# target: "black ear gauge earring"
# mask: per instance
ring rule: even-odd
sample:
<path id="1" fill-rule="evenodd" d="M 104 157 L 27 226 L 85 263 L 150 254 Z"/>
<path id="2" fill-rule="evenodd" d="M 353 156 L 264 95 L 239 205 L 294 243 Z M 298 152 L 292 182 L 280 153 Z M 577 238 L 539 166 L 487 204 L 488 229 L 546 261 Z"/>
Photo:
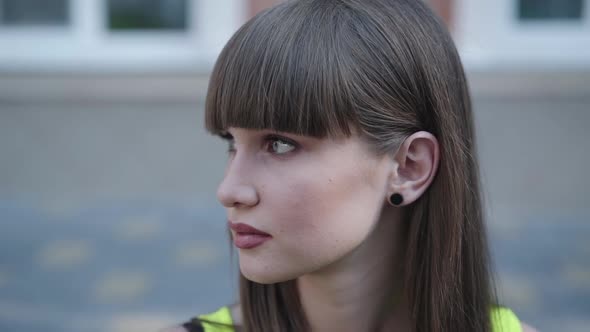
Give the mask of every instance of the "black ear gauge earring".
<path id="1" fill-rule="evenodd" d="M 389 199 L 389 203 L 394 206 L 398 206 L 403 203 L 403 197 L 402 195 L 398 193 L 395 193 L 391 195 Z"/>

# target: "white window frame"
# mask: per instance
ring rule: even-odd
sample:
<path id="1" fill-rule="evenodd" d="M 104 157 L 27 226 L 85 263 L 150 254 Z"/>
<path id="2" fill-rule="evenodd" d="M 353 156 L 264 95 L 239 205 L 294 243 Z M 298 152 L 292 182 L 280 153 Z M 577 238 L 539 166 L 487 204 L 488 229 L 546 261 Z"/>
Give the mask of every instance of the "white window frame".
<path id="1" fill-rule="evenodd" d="M 584 11 L 580 20 L 519 20 L 516 0 L 475 1 L 469 0 L 456 0 L 457 20 L 455 33 L 461 54 L 467 66 L 478 68 L 498 67 L 521 68 L 552 68 L 561 69 L 586 67 L 590 66 L 590 5 L 589 0 L 585 0 Z"/>
<path id="2" fill-rule="evenodd" d="M 20 26 L 0 27 L 0 71 L 103 71 L 206 70 L 210 68 L 220 50 L 232 34 L 243 21 L 246 15 L 244 2 L 240 0 L 187 0 L 189 8 L 187 30 L 180 32 L 156 31 L 110 32 L 105 23 L 106 0 L 69 0 L 70 23 L 67 27 L 41 26 Z"/>

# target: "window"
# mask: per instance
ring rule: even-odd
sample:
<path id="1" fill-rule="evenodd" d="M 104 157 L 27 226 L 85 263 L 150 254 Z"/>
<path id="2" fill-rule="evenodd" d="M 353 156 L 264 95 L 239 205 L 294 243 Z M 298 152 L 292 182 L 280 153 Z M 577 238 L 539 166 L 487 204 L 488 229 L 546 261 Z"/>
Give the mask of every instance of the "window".
<path id="1" fill-rule="evenodd" d="M 524 21 L 539 20 L 581 20 L 583 15 L 584 5 L 584 0 L 518 0 L 518 15 L 519 19 Z"/>
<path id="2" fill-rule="evenodd" d="M 106 0 L 107 10 L 107 26 L 110 31 L 114 31 L 161 30 L 182 31 L 187 30 L 187 17 L 188 9 L 187 0 Z"/>
<path id="3" fill-rule="evenodd" d="M 0 0 L 0 25 L 21 26 L 55 25 L 62 26 L 68 25 L 69 21 L 69 0 Z"/>

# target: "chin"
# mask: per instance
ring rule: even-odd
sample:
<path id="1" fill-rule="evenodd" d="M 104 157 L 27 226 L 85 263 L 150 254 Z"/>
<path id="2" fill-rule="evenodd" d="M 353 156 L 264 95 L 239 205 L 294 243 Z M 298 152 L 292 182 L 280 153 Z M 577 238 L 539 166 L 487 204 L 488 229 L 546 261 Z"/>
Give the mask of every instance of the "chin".
<path id="1" fill-rule="evenodd" d="M 260 279 L 259 276 L 252 276 L 241 273 L 248 280 L 254 282 L 258 284 L 264 284 L 266 285 L 278 283 L 282 282 L 287 280 L 267 278 L 267 276 L 262 276 Z"/>
<path id="2" fill-rule="evenodd" d="M 253 282 L 261 284 L 271 284 L 283 282 L 295 279 L 300 276 L 300 274 L 294 273 L 285 273 L 285 271 L 276 271 L 267 267 L 261 266 L 256 267 L 248 266 L 244 266 L 240 263 L 240 271 L 243 277 Z"/>

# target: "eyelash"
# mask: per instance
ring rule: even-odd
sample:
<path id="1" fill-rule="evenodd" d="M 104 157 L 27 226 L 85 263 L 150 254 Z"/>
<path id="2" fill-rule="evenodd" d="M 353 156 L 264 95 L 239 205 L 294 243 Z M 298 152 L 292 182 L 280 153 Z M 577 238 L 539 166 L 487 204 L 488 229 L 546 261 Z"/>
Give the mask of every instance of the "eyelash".
<path id="1" fill-rule="evenodd" d="M 267 147 L 274 142 L 279 141 L 289 145 L 294 148 L 290 151 L 283 153 L 272 153 L 278 155 L 284 155 L 294 151 L 298 148 L 298 144 L 289 139 L 284 137 L 272 134 L 269 134 L 264 137 L 265 146 Z M 228 146 L 227 153 L 234 153 L 235 149 L 233 145 L 233 136 L 229 133 L 224 133 L 219 135 L 228 142 Z"/>

